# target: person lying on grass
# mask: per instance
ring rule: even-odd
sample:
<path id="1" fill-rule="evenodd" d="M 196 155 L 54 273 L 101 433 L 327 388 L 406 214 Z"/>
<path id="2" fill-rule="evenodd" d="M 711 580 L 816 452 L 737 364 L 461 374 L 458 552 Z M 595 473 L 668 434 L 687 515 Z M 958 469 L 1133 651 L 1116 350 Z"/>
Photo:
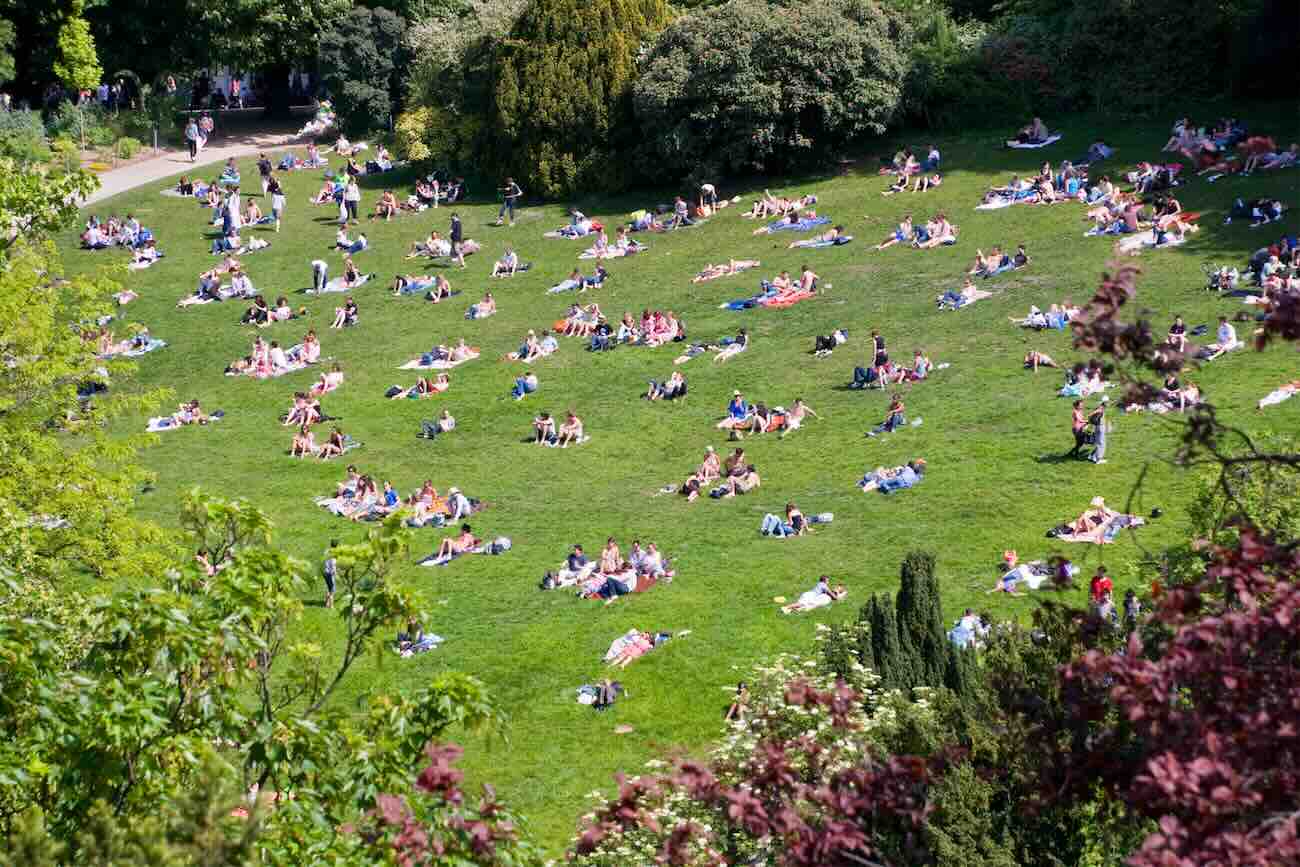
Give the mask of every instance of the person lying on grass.
<path id="1" fill-rule="evenodd" d="M 1047 354 L 1037 350 L 1030 350 L 1026 355 L 1023 362 L 1024 368 L 1035 372 L 1041 367 L 1059 368 L 1059 365 Z"/>
<path id="2" fill-rule="evenodd" d="M 806 405 L 801 397 L 796 397 L 791 407 L 784 415 L 784 422 L 779 435 L 779 439 L 784 439 L 790 432 L 800 429 L 804 419 L 808 415 L 821 419 L 820 415 L 810 407 Z"/>
<path id="3" fill-rule="evenodd" d="M 902 483 L 910 481 L 913 485 L 924 474 L 926 463 L 923 459 L 918 457 L 910 461 L 905 465 L 890 468 L 878 467 L 874 470 L 865 474 L 861 480 L 857 483 L 864 493 L 869 493 L 878 489 L 887 482 L 894 483 Z"/>
<path id="4" fill-rule="evenodd" d="M 451 245 L 450 241 L 442 238 L 438 232 L 431 230 L 426 241 L 413 243 L 406 257 L 408 259 L 424 256 L 437 257 L 451 255 Z"/>
<path id="5" fill-rule="evenodd" d="M 810 210 L 801 213 L 796 209 L 788 212 L 780 222 L 760 227 L 752 232 L 753 235 L 762 235 L 771 234 L 775 227 L 787 226 L 794 227 L 801 227 L 804 221 L 809 221 L 813 224 L 829 222 L 829 218 L 819 220 L 816 211 Z"/>
<path id="6" fill-rule="evenodd" d="M 782 607 L 781 611 L 786 614 L 806 611 L 826 606 L 847 596 L 847 590 L 844 583 L 831 587 L 829 575 L 821 575 L 816 584 L 811 590 L 805 592 L 794 602 Z"/>
<path id="7" fill-rule="evenodd" d="M 666 381 L 661 382 L 651 379 L 644 398 L 651 401 L 662 400 L 673 400 L 680 397 L 685 397 L 687 393 L 687 383 L 683 374 L 678 370 L 674 370 Z"/>
<path id="8" fill-rule="evenodd" d="M 763 536 L 775 536 L 781 538 L 811 534 L 813 531 L 808 520 L 793 502 L 787 502 L 784 512 L 784 519 L 779 518 L 775 515 L 769 513 L 764 517 L 760 531 Z"/>
<path id="9" fill-rule="evenodd" d="M 614 643 L 606 656 L 606 660 L 609 665 L 625 668 L 634 661 L 655 648 L 655 636 L 649 632 L 633 630 Z"/>
<path id="10" fill-rule="evenodd" d="M 761 264 L 758 260 L 742 260 L 730 259 L 727 264 L 708 264 L 692 279 L 693 283 L 704 282 L 726 276 L 733 275 L 757 267 Z"/>
<path id="11" fill-rule="evenodd" d="M 584 276 L 579 268 L 574 268 L 566 279 L 552 286 L 547 290 L 548 294 L 555 294 L 575 290 L 583 293 L 589 288 L 597 288 L 602 286 L 609 273 L 603 265 L 598 264 L 595 270 L 591 276 Z"/>
<path id="12" fill-rule="evenodd" d="M 912 240 L 912 247 L 918 249 L 927 249 L 943 245 L 950 245 L 956 242 L 958 228 L 949 222 L 943 213 L 938 213 L 933 220 L 929 221 L 922 227 L 915 227 Z"/>
<path id="13" fill-rule="evenodd" d="M 316 397 L 333 391 L 343 384 L 344 374 L 340 364 L 336 361 L 329 371 L 322 373 L 319 379 L 310 387 L 309 396 Z"/>
<path id="14" fill-rule="evenodd" d="M 435 439 L 440 435 L 449 433 L 456 428 L 456 421 L 448 409 L 444 409 L 439 417 L 434 420 L 422 420 L 421 429 L 417 437 L 425 439 Z"/>
<path id="15" fill-rule="evenodd" d="M 804 248 L 822 246 L 834 242 L 838 239 L 845 236 L 844 226 L 840 225 L 836 225 L 830 229 L 811 238 L 793 241 L 788 245 L 788 249 Z"/>
<path id="16" fill-rule="evenodd" d="M 497 306 L 493 294 L 488 290 L 481 301 L 472 305 L 466 310 L 466 319 L 477 320 L 487 318 L 497 312 Z"/>
<path id="17" fill-rule="evenodd" d="M 742 217 L 762 219 L 771 216 L 784 216 L 801 208 L 816 203 L 817 199 L 815 195 L 805 195 L 794 199 L 774 196 L 766 189 L 762 197 L 754 202 L 749 212 L 741 215 Z"/>
<path id="18" fill-rule="evenodd" d="M 875 246 L 875 250 L 882 250 L 895 244 L 909 242 L 912 238 L 914 234 L 912 216 L 909 214 L 904 216 L 903 220 L 898 224 L 892 234 Z"/>
<path id="19" fill-rule="evenodd" d="M 389 399 L 421 399 L 445 392 L 450 386 L 449 375 L 442 371 L 435 378 L 419 377 L 411 387 L 404 389 L 398 386 L 393 386 L 385 393 Z"/>

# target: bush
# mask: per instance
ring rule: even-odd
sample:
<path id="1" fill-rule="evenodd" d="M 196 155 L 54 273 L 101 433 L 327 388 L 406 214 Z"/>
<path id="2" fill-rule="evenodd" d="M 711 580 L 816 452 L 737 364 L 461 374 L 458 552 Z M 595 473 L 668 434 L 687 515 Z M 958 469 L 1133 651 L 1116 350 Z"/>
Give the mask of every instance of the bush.
<path id="1" fill-rule="evenodd" d="M 852 139 L 882 133 L 899 112 L 911 29 L 897 12 L 868 0 L 828 0 L 812 5 L 795 0 L 732 0 L 679 18 L 663 34 L 644 63 L 632 94 L 641 137 L 638 164 L 653 167 L 655 179 L 690 177 L 696 181 L 729 172 L 781 171 L 831 156 Z"/>
<path id="2" fill-rule="evenodd" d="M 121 159 L 128 160 L 132 158 L 142 150 L 143 144 L 137 139 L 130 137 L 124 137 L 117 140 L 115 147 L 116 156 Z"/>
<path id="3" fill-rule="evenodd" d="M 21 167 L 28 164 L 48 161 L 50 153 L 45 141 L 45 127 L 38 112 L 29 110 L 17 110 L 8 112 L 0 112 L 0 157 L 11 159 Z"/>
<path id="4" fill-rule="evenodd" d="M 78 143 L 70 137 L 61 136 L 51 141 L 51 149 L 53 153 L 52 162 L 65 172 L 71 172 L 80 165 L 80 149 Z"/>

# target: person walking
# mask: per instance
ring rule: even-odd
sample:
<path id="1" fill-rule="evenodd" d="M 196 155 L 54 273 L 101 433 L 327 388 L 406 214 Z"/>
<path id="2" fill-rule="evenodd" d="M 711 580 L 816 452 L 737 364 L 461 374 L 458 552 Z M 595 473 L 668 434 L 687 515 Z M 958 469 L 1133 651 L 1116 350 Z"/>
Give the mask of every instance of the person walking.
<path id="1" fill-rule="evenodd" d="M 278 233 L 281 227 L 281 222 L 286 202 L 286 197 L 280 184 L 278 179 L 273 174 L 268 180 L 267 188 L 271 194 L 272 210 L 272 215 L 275 225 L 275 231 Z"/>
<path id="2" fill-rule="evenodd" d="M 512 177 L 507 177 L 501 191 L 503 195 L 503 202 L 495 225 L 499 226 L 503 224 L 504 219 L 508 213 L 510 226 L 514 225 L 516 208 L 519 200 L 523 193 L 521 188 Z"/>
<path id="3" fill-rule="evenodd" d="M 1083 408 L 1083 400 L 1075 400 L 1072 406 L 1071 428 L 1074 439 L 1074 447 L 1067 453 L 1067 457 L 1076 458 L 1082 457 L 1082 447 L 1088 443 L 1088 418 Z"/>
<path id="4" fill-rule="evenodd" d="M 197 156 L 199 140 L 201 134 L 196 120 L 191 116 L 185 128 L 184 137 L 187 143 L 190 161 L 194 162 Z"/>
<path id="5" fill-rule="evenodd" d="M 257 165 L 260 177 L 263 197 L 267 194 L 273 170 L 272 164 L 264 152 L 259 154 Z"/>
<path id="6" fill-rule="evenodd" d="M 337 539 L 332 539 L 324 561 L 322 565 L 322 573 L 326 589 L 325 602 L 325 608 L 332 608 L 336 589 L 337 569 L 337 560 L 332 552 L 340 545 Z"/>
<path id="7" fill-rule="evenodd" d="M 463 234 L 462 224 L 460 219 L 458 213 L 453 212 L 450 219 L 449 239 L 451 244 L 451 254 L 454 260 L 457 261 L 462 269 L 466 268 L 463 256 L 462 246 Z"/>
<path id="8" fill-rule="evenodd" d="M 1094 450 L 1089 458 L 1092 463 L 1100 465 L 1106 463 L 1105 455 L 1107 446 L 1106 437 L 1107 420 L 1105 416 L 1109 401 L 1109 396 L 1103 396 L 1097 407 L 1090 413 L 1088 421 L 1092 428 Z"/>

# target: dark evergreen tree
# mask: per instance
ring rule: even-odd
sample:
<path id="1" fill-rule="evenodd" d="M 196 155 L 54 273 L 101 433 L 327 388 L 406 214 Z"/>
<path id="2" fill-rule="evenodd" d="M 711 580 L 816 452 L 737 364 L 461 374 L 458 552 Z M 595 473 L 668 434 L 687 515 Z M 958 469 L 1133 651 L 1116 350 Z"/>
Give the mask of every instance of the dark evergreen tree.
<path id="1" fill-rule="evenodd" d="M 915 551 L 906 555 L 901 568 L 901 582 L 896 601 L 897 617 L 900 642 L 912 662 L 912 685 L 940 686 L 943 682 L 948 665 L 949 646 L 940 605 L 938 582 L 934 575 L 935 559 L 929 552 Z"/>
<path id="2" fill-rule="evenodd" d="M 389 10 L 359 7 L 352 10 L 321 37 L 319 63 L 323 83 L 333 100 L 343 129 L 355 134 L 387 128 L 392 117 L 400 86 L 399 72 L 406 67 L 404 41 L 406 24 L 403 18 Z"/>
<path id="3" fill-rule="evenodd" d="M 667 23 L 667 3 L 663 0 L 531 0 L 508 38 L 498 43 L 494 65 L 492 104 L 489 113 L 492 166 L 502 175 L 512 175 L 533 193 L 553 198 L 582 189 L 611 189 L 622 185 L 620 162 L 614 158 L 618 134 L 630 129 L 631 108 L 628 93 L 636 73 L 636 57 L 643 42 Z"/>
<path id="4" fill-rule="evenodd" d="M 872 667 L 881 677 L 881 687 L 888 689 L 909 689 L 914 683 L 912 659 L 906 654 L 901 643 L 893 602 L 885 593 L 870 599 Z"/>

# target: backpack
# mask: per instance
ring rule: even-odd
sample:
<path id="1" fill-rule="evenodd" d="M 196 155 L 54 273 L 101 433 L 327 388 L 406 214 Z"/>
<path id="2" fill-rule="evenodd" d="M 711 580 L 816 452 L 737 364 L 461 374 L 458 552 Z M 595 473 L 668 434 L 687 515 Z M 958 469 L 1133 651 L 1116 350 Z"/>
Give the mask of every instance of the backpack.
<path id="1" fill-rule="evenodd" d="M 512 546 L 511 540 L 507 537 L 498 537 L 489 544 L 487 553 L 494 555 L 498 555 L 510 550 Z"/>

